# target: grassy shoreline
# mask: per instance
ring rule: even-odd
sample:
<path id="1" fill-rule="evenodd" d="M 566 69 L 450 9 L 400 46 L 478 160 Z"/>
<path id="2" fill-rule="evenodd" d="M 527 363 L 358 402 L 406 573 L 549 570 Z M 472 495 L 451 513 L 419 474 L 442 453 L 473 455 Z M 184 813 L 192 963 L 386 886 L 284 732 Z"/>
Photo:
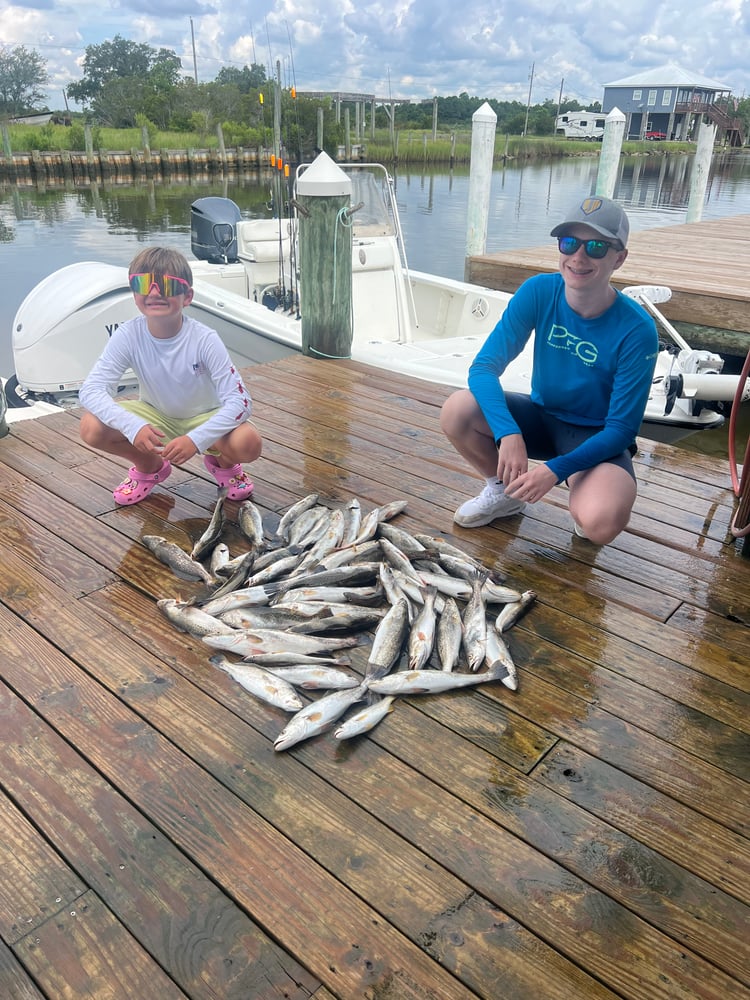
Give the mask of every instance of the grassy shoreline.
<path id="1" fill-rule="evenodd" d="M 399 130 L 392 135 L 386 130 L 377 130 L 374 138 L 367 136 L 351 140 L 365 149 L 363 159 L 384 163 L 432 163 L 436 164 L 469 163 L 471 156 L 471 130 L 459 130 L 438 133 L 434 139 L 431 131 Z M 554 137 L 513 136 L 497 133 L 494 156 L 496 161 L 545 159 L 568 156 L 598 155 L 602 144 Z M 12 152 L 23 153 L 35 150 L 42 152 L 70 151 L 79 153 L 85 149 L 84 130 L 78 123 L 70 127 L 49 124 L 41 127 L 30 125 L 11 125 L 6 128 L 9 144 Z M 149 147 L 152 151 L 216 149 L 219 144 L 218 134 L 206 132 L 162 132 L 154 130 L 149 133 Z M 142 128 L 114 129 L 96 126 L 93 130 L 94 149 L 105 151 L 144 149 Z M 654 142 L 644 141 L 624 141 L 622 151 L 624 155 L 683 154 L 695 153 L 695 144 L 683 142 Z"/>

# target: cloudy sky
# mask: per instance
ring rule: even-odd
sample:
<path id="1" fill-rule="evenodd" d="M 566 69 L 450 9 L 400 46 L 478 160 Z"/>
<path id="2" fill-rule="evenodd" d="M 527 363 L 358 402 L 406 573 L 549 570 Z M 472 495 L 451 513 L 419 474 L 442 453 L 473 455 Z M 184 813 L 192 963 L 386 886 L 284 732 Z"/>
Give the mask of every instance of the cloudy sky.
<path id="1" fill-rule="evenodd" d="M 177 52 L 186 75 L 208 82 L 223 66 L 261 63 L 274 75 L 277 61 L 281 64 L 282 82 L 299 90 L 335 90 L 371 94 L 380 98 L 417 99 L 460 94 L 526 102 L 530 89 L 532 104 L 563 95 L 586 104 L 601 99 L 603 84 L 672 62 L 721 84 L 741 98 L 750 92 L 750 0 L 566 0 L 355 0 L 138 0 L 0 0 L 0 44 L 11 47 L 21 44 L 39 51 L 50 75 L 49 107 L 63 109 L 63 87 L 79 77 L 86 46 L 121 37 Z"/>

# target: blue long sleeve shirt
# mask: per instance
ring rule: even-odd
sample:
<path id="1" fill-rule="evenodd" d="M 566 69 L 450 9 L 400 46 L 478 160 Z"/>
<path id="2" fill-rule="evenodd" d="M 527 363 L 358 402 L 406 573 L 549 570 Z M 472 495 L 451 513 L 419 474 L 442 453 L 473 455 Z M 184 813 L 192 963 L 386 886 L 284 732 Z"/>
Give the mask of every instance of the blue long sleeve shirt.
<path id="1" fill-rule="evenodd" d="M 563 278 L 560 274 L 543 274 L 527 279 L 513 296 L 501 318 L 478 353 L 469 370 L 468 384 L 482 411 L 496 441 L 505 436 L 521 432 L 509 412 L 500 380 L 507 365 L 520 353 L 534 330 L 531 399 L 565 423 L 601 427 L 595 435 L 567 454 L 546 462 L 559 481 L 623 452 L 632 444 L 639 430 L 650 390 L 659 346 L 655 323 L 641 306 L 618 291 L 614 302 L 604 313 L 590 320 L 580 316 L 567 303 Z"/>

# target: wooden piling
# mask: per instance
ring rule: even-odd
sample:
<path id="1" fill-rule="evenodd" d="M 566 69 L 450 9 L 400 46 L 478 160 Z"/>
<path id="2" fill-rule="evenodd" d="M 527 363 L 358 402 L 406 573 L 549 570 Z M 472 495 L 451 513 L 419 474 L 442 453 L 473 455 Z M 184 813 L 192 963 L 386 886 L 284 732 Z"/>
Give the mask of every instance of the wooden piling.
<path id="1" fill-rule="evenodd" d="M 352 338 L 352 236 L 346 213 L 351 201 L 351 181 L 326 153 L 322 151 L 297 182 L 297 199 L 299 206 L 300 293 L 302 305 L 301 336 L 303 353 L 317 357 L 337 359 L 350 357 Z"/>
<path id="2" fill-rule="evenodd" d="M 2 142 L 4 154 L 7 160 L 12 160 L 12 150 L 9 132 L 7 124 L 3 123 L 0 126 L 0 132 L 2 136 Z"/>
<path id="3" fill-rule="evenodd" d="M 710 170 L 717 127 L 715 123 L 701 121 L 698 126 L 698 131 L 695 155 L 693 159 L 690 181 L 690 187 L 686 219 L 687 223 L 699 221 L 702 217 L 703 208 Z"/>
<path id="4" fill-rule="evenodd" d="M 617 108 L 613 108 L 606 118 L 598 169 L 595 194 L 613 199 L 615 191 L 620 162 L 620 158 L 626 123 L 625 115 Z"/>
<path id="5" fill-rule="evenodd" d="M 473 255 L 485 253 L 494 150 L 497 115 L 486 101 L 472 116 L 472 131 L 466 242 L 466 259 Z"/>
<path id="6" fill-rule="evenodd" d="M 8 127 L 5 122 L 0 125 L 0 132 L 2 136 L 2 142 L 4 158 L 4 174 L 8 180 L 16 180 L 17 176 Z"/>

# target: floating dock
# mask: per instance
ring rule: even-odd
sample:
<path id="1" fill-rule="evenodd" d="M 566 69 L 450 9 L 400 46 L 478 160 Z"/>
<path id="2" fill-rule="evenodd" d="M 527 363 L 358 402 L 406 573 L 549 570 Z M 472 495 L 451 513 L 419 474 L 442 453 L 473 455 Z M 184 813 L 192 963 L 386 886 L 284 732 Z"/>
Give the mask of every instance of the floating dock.
<path id="1" fill-rule="evenodd" d="M 364 512 L 393 499 L 409 500 L 397 521 L 409 530 L 442 536 L 506 575 L 508 586 L 537 591 L 537 603 L 506 636 L 520 673 L 517 692 L 499 685 L 405 700 L 372 732 L 342 746 L 329 733 L 279 754 L 271 746 L 288 716 L 258 701 L 210 664 L 206 645 L 174 629 L 155 607 L 158 597 L 195 597 L 202 586 L 177 579 L 139 540 L 158 533 L 189 549 L 206 526 L 217 489 L 197 457 L 135 507 L 116 508 L 111 494 L 125 464 L 85 448 L 78 436 L 78 410 L 16 423 L 0 442 L 0 512 L 4 542 L 0 594 L 0 660 L 2 664 L 0 978 L 3 997 L 289 1000 L 498 1000 L 633 1000 L 750 998 L 747 934 L 750 918 L 749 680 L 750 564 L 728 532 L 734 506 L 727 463 L 644 440 L 636 460 L 639 494 L 631 524 L 612 544 L 600 549 L 574 535 L 563 487 L 519 516 L 471 531 L 453 525 L 452 513 L 478 486 L 437 428 L 439 409 L 448 389 L 351 362 L 325 362 L 297 356 L 246 370 L 265 453 L 252 468 L 256 501 L 270 532 L 289 505 L 314 490 L 331 507 L 359 497 Z M 231 510 L 226 539 L 233 553 L 243 546 Z M 366 644 L 350 656 L 356 672 L 367 663 Z"/>
<path id="2" fill-rule="evenodd" d="M 750 347 L 750 226 L 750 214 L 723 219 L 662 227 L 630 233 L 628 258 L 622 268 L 614 272 L 612 283 L 618 287 L 629 285 L 665 285 L 672 289 L 672 300 L 659 306 L 667 319 L 747 334 L 743 355 Z M 468 281 L 513 293 L 525 279 L 537 273 L 557 271 L 559 258 L 555 242 L 551 237 L 547 246 L 472 256 L 467 259 Z"/>

